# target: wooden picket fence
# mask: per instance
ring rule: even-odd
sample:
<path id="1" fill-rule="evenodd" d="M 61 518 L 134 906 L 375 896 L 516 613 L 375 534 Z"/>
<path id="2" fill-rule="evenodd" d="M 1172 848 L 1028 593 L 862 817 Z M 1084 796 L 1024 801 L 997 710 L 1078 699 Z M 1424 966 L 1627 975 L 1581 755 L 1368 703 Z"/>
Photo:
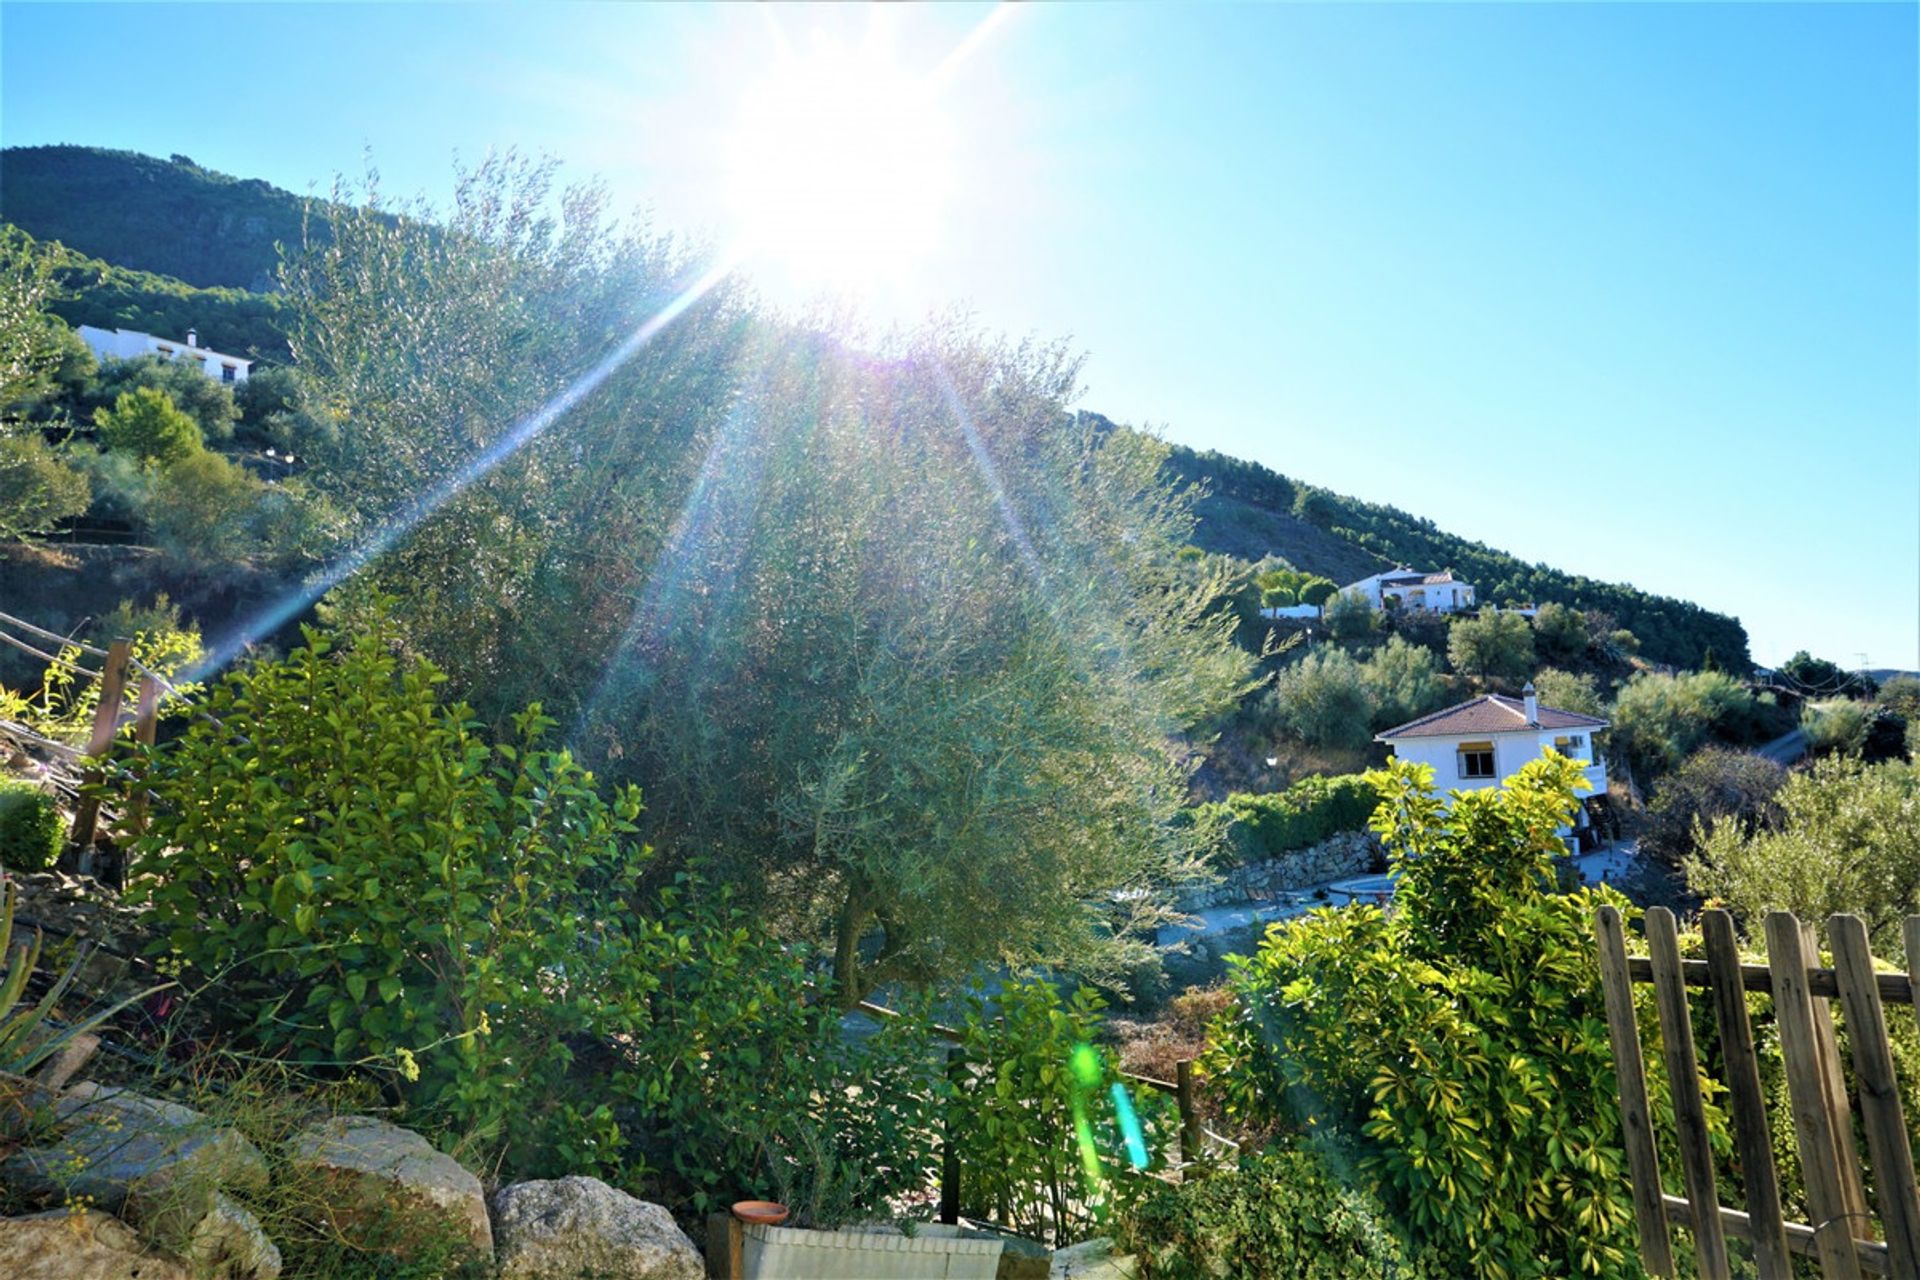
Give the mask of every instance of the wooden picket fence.
<path id="1" fill-rule="evenodd" d="M 1671 1225 L 1689 1227 L 1703 1280 L 1731 1280 L 1728 1237 L 1749 1242 L 1760 1280 L 1793 1280 L 1793 1255 L 1816 1259 L 1824 1280 L 1857 1280 L 1869 1274 L 1920 1280 L 1920 1194 L 1889 1041 L 1883 1001 L 1920 1008 L 1920 916 L 1905 920 L 1907 974 L 1876 972 L 1861 918 L 1841 913 L 1828 921 L 1834 967 L 1822 968 L 1814 929 L 1788 912 L 1770 913 L 1765 923 L 1767 965 L 1742 964 L 1731 917 L 1722 910 L 1701 915 L 1705 960 L 1681 958 L 1674 915 L 1663 907 L 1647 911 L 1648 957 L 1629 957 L 1620 914 L 1609 905 L 1596 913 L 1599 954 L 1642 1260 L 1650 1275 L 1676 1276 Z M 1786 1072 L 1791 1116 L 1811 1224 L 1785 1221 L 1746 996 L 1749 991 L 1771 995 Z M 1746 1202 L 1744 1210 L 1719 1203 L 1686 989 L 1689 985 L 1709 989 Z M 1652 986 L 1685 1196 L 1664 1193 L 1632 992 L 1634 982 Z M 1871 1208 L 1855 1133 L 1855 1116 L 1829 1001 L 1841 1001 L 1875 1193 Z"/>

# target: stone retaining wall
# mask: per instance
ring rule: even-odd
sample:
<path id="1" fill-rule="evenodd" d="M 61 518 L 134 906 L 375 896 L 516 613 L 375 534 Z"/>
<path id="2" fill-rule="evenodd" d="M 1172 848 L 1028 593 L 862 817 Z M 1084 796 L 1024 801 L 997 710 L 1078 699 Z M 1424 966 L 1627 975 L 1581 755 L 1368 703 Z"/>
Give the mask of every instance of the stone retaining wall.
<path id="1" fill-rule="evenodd" d="M 1218 883 L 1187 889 L 1179 895 L 1178 904 L 1182 911 L 1195 911 L 1222 904 L 1244 902 L 1253 897 L 1253 892 L 1297 890 L 1369 872 L 1381 865 L 1383 855 L 1375 837 L 1370 832 L 1352 832 L 1339 834 L 1307 849 L 1224 871 Z"/>

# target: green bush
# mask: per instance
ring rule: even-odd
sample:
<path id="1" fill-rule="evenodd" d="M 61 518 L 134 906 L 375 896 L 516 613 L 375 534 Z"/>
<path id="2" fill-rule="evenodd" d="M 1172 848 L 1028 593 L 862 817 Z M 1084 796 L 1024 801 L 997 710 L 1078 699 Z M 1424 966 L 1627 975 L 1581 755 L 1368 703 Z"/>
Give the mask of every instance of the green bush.
<path id="1" fill-rule="evenodd" d="M 977 994 L 969 999 L 959 1054 L 978 1069 L 961 1074 L 955 1114 L 956 1139 L 963 1171 L 962 1212 L 1008 1225 L 1027 1235 L 1064 1244 L 1101 1233 L 1115 1208 L 1128 1206 L 1149 1180 L 1123 1172 L 1129 1165 L 1111 1094 L 1118 1077 L 1114 1064 L 1092 1046 L 1100 1027 L 1102 1001 L 1085 987 L 1064 998 L 1049 981 L 1007 983 L 989 1002 Z M 1164 1097 L 1135 1092 L 1129 1099 L 1142 1123 L 1150 1169 L 1177 1126 Z"/>
<path id="2" fill-rule="evenodd" d="M 97 408 L 93 419 L 108 449 L 147 462 L 172 463 L 202 452 L 204 445 L 201 428 L 193 418 L 179 409 L 165 391 L 148 385 L 119 394 L 112 408 Z"/>
<path id="3" fill-rule="evenodd" d="M 1431 792 L 1432 769 L 1396 761 L 1381 778 L 1383 801 L 1373 820 L 1401 879 L 1393 914 L 1368 905 L 1319 911 L 1269 934 L 1253 957 L 1233 959 L 1234 1008 L 1216 1023 L 1204 1067 L 1231 1118 L 1332 1135 L 1357 1151 L 1356 1166 L 1419 1245 L 1453 1261 L 1456 1274 L 1507 1277 L 1637 1276 L 1638 1272 L 1614 1077 L 1590 923 L 1599 902 L 1628 905 L 1610 890 L 1555 894 L 1550 860 L 1564 849 L 1556 833 L 1573 812 L 1580 766 L 1549 755 L 1527 765 L 1501 789 L 1452 793 L 1450 809 Z"/>
<path id="4" fill-rule="evenodd" d="M 63 849 L 64 826 L 53 796 L 32 782 L 16 779 L 0 779 L 0 869 L 19 871 L 40 871 L 52 866 Z"/>
<path id="5" fill-rule="evenodd" d="M 683 871 L 662 887 L 640 885 L 651 854 L 635 837 L 636 788 L 603 798 L 571 755 L 539 746 L 552 722 L 535 707 L 515 717 L 510 738 L 488 742 L 464 705 L 441 701 L 442 675 L 429 664 L 402 665 L 384 623 L 340 648 L 316 630 L 288 657 L 233 673 L 209 689 L 200 716 L 176 739 L 139 757 L 140 780 L 156 795 L 148 835 L 137 845 L 134 891 L 165 935 L 155 947 L 182 960 L 222 1036 L 310 1071 L 371 1077 L 437 1140 L 521 1178 L 591 1172 L 693 1213 L 744 1195 L 787 1196 L 817 1222 L 883 1213 L 888 1200 L 925 1181 L 941 1084 L 921 1017 L 854 1044 L 844 1041 L 835 1004 L 808 1000 L 810 956 L 787 948 L 728 896 Z"/>
<path id="6" fill-rule="evenodd" d="M 264 484 L 249 471 L 218 454 L 201 451 L 164 465 L 151 484 L 145 513 L 152 536 L 172 559 L 198 566 L 224 565 L 245 560 L 259 545 L 253 526 L 256 512 L 266 491 Z"/>
<path id="7" fill-rule="evenodd" d="M 1375 709 L 1374 695 L 1361 665 L 1337 647 L 1322 646 L 1280 672 L 1272 693 L 1282 723 L 1297 737 L 1315 746 L 1359 748 L 1370 740 Z"/>
<path id="8" fill-rule="evenodd" d="M 1726 673 L 1704 672 L 1670 675 L 1641 671 L 1620 688 L 1611 716 L 1613 743 L 1644 782 L 1672 769 L 1711 738 L 1735 746 L 1752 740 L 1765 711 L 1746 687 Z"/>
<path id="9" fill-rule="evenodd" d="M 1223 818 L 1227 822 L 1226 851 L 1236 862 L 1256 861 L 1306 849 L 1339 833 L 1364 830 L 1379 798 L 1364 774 L 1329 777 L 1307 777 L 1282 792 L 1264 794 L 1236 793 L 1223 802 L 1202 807 L 1209 811 L 1206 816 Z"/>
<path id="10" fill-rule="evenodd" d="M 1806 732 L 1811 750 L 1816 754 L 1860 754 L 1866 743 L 1873 708 L 1869 704 L 1846 698 L 1834 698 L 1821 701 L 1810 701 L 1802 707 L 1801 726 Z"/>
<path id="11" fill-rule="evenodd" d="M 1550 602 L 1540 606 L 1533 623 L 1536 645 L 1547 659 L 1570 662 L 1584 654 L 1589 642 L 1588 622 L 1583 613 L 1566 605 Z"/>
<path id="12" fill-rule="evenodd" d="M 0 438 L 0 540 L 14 540 L 50 532 L 61 520 L 84 513 L 91 502 L 91 487 L 86 473 L 77 470 L 45 443 L 37 433 Z"/>
<path id="13" fill-rule="evenodd" d="M 1782 766 L 1755 754 L 1711 748 L 1692 755 L 1681 767 L 1658 783 L 1640 840 L 1640 850 L 1675 864 L 1694 852 L 1696 839 L 1726 821 L 1744 833 L 1773 826 L 1781 815 L 1775 796 L 1789 776 Z"/>
<path id="14" fill-rule="evenodd" d="M 1448 659 L 1456 671 L 1485 679 L 1521 679 L 1534 667 L 1534 634 L 1523 615 L 1510 612 L 1488 611 L 1475 616 L 1459 616 L 1450 625 L 1448 639 Z"/>
<path id="15" fill-rule="evenodd" d="M 1366 596 L 1358 591 L 1334 592 L 1322 601 L 1323 618 L 1334 638 L 1345 640 L 1359 639 L 1372 633 L 1379 624 L 1379 615 Z"/>
<path id="16" fill-rule="evenodd" d="M 1175 1185 L 1159 1184 L 1121 1220 L 1116 1242 L 1138 1258 L 1140 1280 L 1213 1280 L 1227 1275 L 1247 1280 L 1445 1280 L 1454 1273 L 1433 1262 L 1416 1263 L 1386 1209 L 1370 1191 L 1353 1183 L 1352 1170 L 1337 1168 L 1322 1147 L 1278 1146 L 1241 1159 L 1236 1168 Z"/>

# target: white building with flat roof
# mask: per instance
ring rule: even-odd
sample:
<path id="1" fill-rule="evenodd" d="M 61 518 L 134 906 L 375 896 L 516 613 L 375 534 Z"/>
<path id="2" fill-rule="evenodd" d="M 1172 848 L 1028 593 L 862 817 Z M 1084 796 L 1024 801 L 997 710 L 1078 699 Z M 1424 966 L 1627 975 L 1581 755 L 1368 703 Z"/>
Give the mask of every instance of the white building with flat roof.
<path id="1" fill-rule="evenodd" d="M 132 359 L 151 354 L 167 359 L 193 361 L 210 378 L 231 385 L 247 381 L 252 360 L 213 351 L 197 344 L 197 331 L 189 329 L 185 342 L 176 341 L 137 331 L 122 329 L 105 329 L 83 324 L 77 332 L 98 358 Z"/>

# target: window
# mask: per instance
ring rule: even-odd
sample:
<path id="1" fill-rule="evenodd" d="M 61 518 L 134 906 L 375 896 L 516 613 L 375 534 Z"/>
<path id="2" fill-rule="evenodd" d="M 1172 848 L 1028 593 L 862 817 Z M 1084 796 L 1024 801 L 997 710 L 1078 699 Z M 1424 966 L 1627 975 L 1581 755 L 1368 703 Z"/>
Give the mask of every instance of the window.
<path id="1" fill-rule="evenodd" d="M 1583 760 L 1584 736 L 1580 735 L 1559 736 L 1555 740 L 1555 751 L 1572 760 Z"/>
<path id="2" fill-rule="evenodd" d="M 229 363 L 225 363 L 222 367 L 221 381 L 230 384 L 236 382 L 237 369 L 236 365 Z"/>
<path id="3" fill-rule="evenodd" d="M 1463 779 L 1487 779 L 1495 777 L 1494 747 L 1492 742 L 1469 742 L 1460 744 L 1458 751 L 1459 777 Z"/>

